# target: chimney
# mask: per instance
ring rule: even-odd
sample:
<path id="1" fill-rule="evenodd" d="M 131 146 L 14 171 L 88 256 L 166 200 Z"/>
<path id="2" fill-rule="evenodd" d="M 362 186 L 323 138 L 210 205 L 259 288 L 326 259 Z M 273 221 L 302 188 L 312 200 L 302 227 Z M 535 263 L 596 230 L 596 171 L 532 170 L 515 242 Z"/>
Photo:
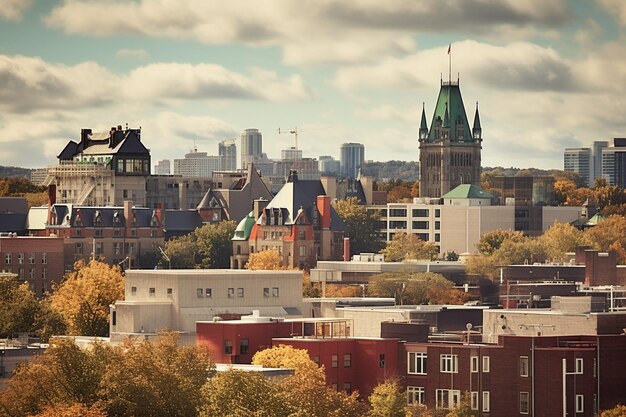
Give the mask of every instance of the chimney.
<path id="1" fill-rule="evenodd" d="M 56 184 L 50 184 L 48 187 L 48 210 L 47 223 L 49 226 L 52 222 L 52 208 L 53 206 L 56 202 Z"/>
<path id="2" fill-rule="evenodd" d="M 89 137 L 92 133 L 92 130 L 90 129 L 81 129 L 81 144 L 83 149 L 85 149 L 86 148 L 88 143 Z"/>
<path id="3" fill-rule="evenodd" d="M 320 214 L 320 225 L 322 229 L 329 229 L 331 220 L 331 211 L 330 196 L 324 195 L 318 195 L 317 198 L 317 208 Z"/>
<path id="4" fill-rule="evenodd" d="M 349 262 L 350 260 L 350 239 L 347 237 L 345 237 L 344 240 L 343 256 L 343 260 L 346 262 Z"/>
<path id="5" fill-rule="evenodd" d="M 298 181 L 298 177 L 297 170 L 290 169 L 289 174 L 287 181 L 289 183 L 297 183 Z"/>
<path id="6" fill-rule="evenodd" d="M 253 214 L 256 222 L 256 220 L 258 220 L 261 216 L 264 210 L 269 203 L 269 201 L 263 198 L 258 198 L 253 201 Z"/>
<path id="7" fill-rule="evenodd" d="M 126 226 L 127 234 L 127 236 L 130 236 L 130 231 L 132 227 L 133 221 L 133 202 L 130 200 L 126 200 L 125 199 L 123 209 L 124 207 L 124 218 Z"/>
<path id="8" fill-rule="evenodd" d="M 117 125 L 117 131 L 122 131 L 122 125 Z"/>

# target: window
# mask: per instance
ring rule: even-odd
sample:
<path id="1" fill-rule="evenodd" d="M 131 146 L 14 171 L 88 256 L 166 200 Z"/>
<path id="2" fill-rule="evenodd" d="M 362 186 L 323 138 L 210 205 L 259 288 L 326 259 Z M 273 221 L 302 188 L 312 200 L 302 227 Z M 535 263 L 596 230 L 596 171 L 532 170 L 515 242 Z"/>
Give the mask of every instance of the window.
<path id="1" fill-rule="evenodd" d="M 95 232 L 95 237 L 101 237 L 102 235 L 102 229 L 96 229 Z"/>
<path id="2" fill-rule="evenodd" d="M 136 295 L 137 291 L 137 287 L 133 287 L 135 286 L 131 287 L 131 295 L 134 295 L 132 296 Z"/>
<path id="3" fill-rule="evenodd" d="M 389 217 L 406 217 L 407 213 L 407 210 L 405 209 L 390 209 L 389 212 Z"/>
<path id="4" fill-rule="evenodd" d="M 267 287 L 266 286 L 263 290 L 263 296 L 266 297 L 266 298 L 270 296 L 270 289 Z"/>
<path id="5" fill-rule="evenodd" d="M 385 354 L 380 354 L 379 357 L 379 368 L 385 368 Z"/>
<path id="6" fill-rule="evenodd" d="M 239 298 L 243 298 L 244 296 L 244 288 L 238 288 L 237 291 L 237 295 Z"/>
<path id="7" fill-rule="evenodd" d="M 300 245 L 299 248 L 299 256 L 301 257 L 305 257 L 306 255 L 306 246 L 304 245 Z"/>
<path id="8" fill-rule="evenodd" d="M 23 280 L 24 278 L 24 268 L 19 268 L 18 273 L 19 279 Z"/>
<path id="9" fill-rule="evenodd" d="M 440 230 L 440 221 L 435 221 L 435 230 Z"/>
<path id="10" fill-rule="evenodd" d="M 173 289 L 171 288 L 167 288 L 166 293 L 168 297 L 171 297 L 173 293 Z"/>
<path id="11" fill-rule="evenodd" d="M 83 245 L 82 243 L 78 243 L 74 245 L 74 253 L 78 255 L 82 255 L 83 253 Z"/>
<path id="12" fill-rule="evenodd" d="M 478 410 L 479 406 L 479 393 L 476 391 L 472 391 L 471 394 L 471 398 L 470 405 L 472 410 Z"/>
<path id="13" fill-rule="evenodd" d="M 233 353 L 233 347 L 232 340 L 224 340 L 224 353 L 228 355 L 229 355 Z"/>
<path id="14" fill-rule="evenodd" d="M 272 290 L 272 296 L 275 297 L 279 297 L 279 288 L 277 287 L 273 287 Z"/>
<path id="15" fill-rule="evenodd" d="M 228 288 L 228 298 L 234 298 L 234 288 Z"/>
<path id="16" fill-rule="evenodd" d="M 482 370 L 485 374 L 486 373 L 490 372 L 490 357 L 488 356 L 483 356 L 482 361 Z"/>
<path id="17" fill-rule="evenodd" d="M 583 413 L 584 411 L 584 395 L 576 395 L 576 399 L 575 403 L 576 407 L 576 412 L 579 413 Z"/>
<path id="18" fill-rule="evenodd" d="M 529 358 L 526 356 L 520 356 L 520 376 L 523 377 L 528 377 L 529 375 Z"/>
<path id="19" fill-rule="evenodd" d="M 530 397 L 528 392 L 520 392 L 519 400 L 519 404 L 520 414 L 529 414 L 530 405 L 529 402 Z"/>
<path id="20" fill-rule="evenodd" d="M 478 372 L 479 368 L 479 357 L 477 356 L 471 356 L 470 360 L 470 364 L 471 372 L 474 373 Z"/>
<path id="21" fill-rule="evenodd" d="M 440 217 L 440 209 L 435 209 L 435 217 L 438 218 Z"/>
<path id="22" fill-rule="evenodd" d="M 197 288 L 197 298 L 203 298 L 203 289 L 201 288 Z"/>
<path id="23" fill-rule="evenodd" d="M 331 360 L 331 367 L 333 368 L 337 368 L 338 366 L 338 355 L 332 355 Z"/>
<path id="24" fill-rule="evenodd" d="M 29 259 L 29 263 L 32 264 L 30 265 L 35 264 L 35 253 L 31 253 Z"/>
<path id="25" fill-rule="evenodd" d="M 115 255 L 120 255 L 121 251 L 120 243 L 118 242 L 114 242 L 113 245 L 113 251 Z"/>
<path id="26" fill-rule="evenodd" d="M 428 217 L 429 215 L 429 210 L 427 209 L 412 209 L 412 216 L 415 217 Z"/>
<path id="27" fill-rule="evenodd" d="M 155 295 L 155 289 L 154 287 L 150 287 L 149 290 L 149 296 L 154 297 Z"/>
<path id="28" fill-rule="evenodd" d="M 103 244 L 100 242 L 99 242 L 95 244 L 95 253 L 98 255 L 102 255 L 103 253 Z M 43 258 L 42 261 L 43 263 Z"/>
<path id="29" fill-rule="evenodd" d="M 578 374 L 583 374 L 583 358 L 576 358 L 575 365 L 575 373 Z"/>
<path id="30" fill-rule="evenodd" d="M 451 409 L 457 406 L 460 402 L 460 390 L 438 389 L 436 391 L 436 408 L 441 409 Z"/>
<path id="31" fill-rule="evenodd" d="M 408 352 L 407 367 L 408 367 L 407 372 L 409 374 L 413 374 L 426 375 L 427 367 L 427 354 L 424 352 Z"/>
<path id="32" fill-rule="evenodd" d="M 352 382 L 344 382 L 344 391 L 349 394 L 352 392 L 351 383 Z"/>
<path id="33" fill-rule="evenodd" d="M 9 265 L 12 264 L 12 255 L 11 253 L 7 253 L 6 255 L 5 253 L 5 264 Z"/>
<path id="34" fill-rule="evenodd" d="M 350 368 L 351 366 L 351 354 L 344 354 L 344 368 Z"/>
<path id="35" fill-rule="evenodd" d="M 248 354 L 249 350 L 249 340 L 247 339 L 241 339 L 240 342 L 240 346 L 239 353 L 242 354 Z"/>
<path id="36" fill-rule="evenodd" d="M 440 372 L 445 373 L 458 373 L 458 356 L 450 354 L 441 354 L 440 357 Z"/>
<path id="37" fill-rule="evenodd" d="M 212 296 L 212 289 L 210 288 L 206 288 L 205 290 L 205 294 L 206 298 L 211 298 Z"/>
<path id="38" fill-rule="evenodd" d="M 429 222 L 427 221 L 413 221 L 412 224 L 412 228 L 415 229 L 429 229 Z"/>
<path id="39" fill-rule="evenodd" d="M 47 269 L 48 268 L 44 267 L 42 269 L 42 279 L 47 279 Z"/>
<path id="40" fill-rule="evenodd" d="M 24 253 L 19 253 L 18 256 L 18 264 L 20 265 L 24 264 L 24 262 L 25 258 Z"/>
<path id="41" fill-rule="evenodd" d="M 29 271 L 29 279 L 32 280 L 35 278 L 35 269 L 33 268 L 32 267 Z"/>
<path id="42" fill-rule="evenodd" d="M 304 230 L 299 230 L 299 235 L 298 239 L 301 240 L 305 240 L 306 238 L 306 231 Z"/>
<path id="43" fill-rule="evenodd" d="M 488 391 L 483 391 L 482 396 L 482 411 L 485 412 L 489 412 L 490 410 L 490 392 Z"/>
<path id="44" fill-rule="evenodd" d="M 425 397 L 425 392 L 424 387 L 411 386 L 407 386 L 407 404 L 424 404 Z"/>

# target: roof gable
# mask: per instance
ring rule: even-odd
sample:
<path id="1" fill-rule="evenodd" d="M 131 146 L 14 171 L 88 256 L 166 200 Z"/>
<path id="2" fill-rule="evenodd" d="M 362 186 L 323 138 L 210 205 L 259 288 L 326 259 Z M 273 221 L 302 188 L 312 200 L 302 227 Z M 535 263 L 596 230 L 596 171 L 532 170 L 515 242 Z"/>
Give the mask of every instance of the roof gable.
<path id="1" fill-rule="evenodd" d="M 447 199 L 489 199 L 493 198 L 493 195 L 485 191 L 481 187 L 471 184 L 462 184 L 445 194 L 442 198 Z"/>

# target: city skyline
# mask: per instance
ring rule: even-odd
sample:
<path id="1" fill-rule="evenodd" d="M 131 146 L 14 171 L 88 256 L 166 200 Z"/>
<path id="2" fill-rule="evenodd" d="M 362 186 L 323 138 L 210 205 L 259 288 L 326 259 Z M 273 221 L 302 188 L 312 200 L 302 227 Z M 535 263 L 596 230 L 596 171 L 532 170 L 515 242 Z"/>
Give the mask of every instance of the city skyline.
<path id="1" fill-rule="evenodd" d="M 197 2 L 76 0 L 49 2 L 2 0 L 0 10 L 0 139 L 4 145 L 0 164 L 33 168 L 54 164 L 65 142 L 78 139 L 81 127 L 103 132 L 119 124 L 142 129 L 142 140 L 151 151 L 153 162 L 189 152 L 194 147 L 212 151 L 221 140 L 239 136 L 247 128 L 258 128 L 264 135 L 264 152 L 273 157 L 294 144 L 293 134 L 278 134 L 278 130 L 299 129 L 298 147 L 311 158 L 329 154 L 338 159 L 342 142 L 363 142 L 369 160 L 419 160 L 417 136 L 423 102 L 430 122 L 441 79 L 459 79 L 469 119 L 478 100 L 484 137 L 483 166 L 563 168 L 563 149 L 624 136 L 626 121 L 620 110 L 626 106 L 622 91 L 626 70 L 624 35 L 626 4 L 616 0 L 542 2 L 538 0 L 494 2 L 486 1 L 401 1 L 388 5 L 367 1 L 346 4 L 332 0 L 297 4 L 279 1 L 266 5 Z"/>

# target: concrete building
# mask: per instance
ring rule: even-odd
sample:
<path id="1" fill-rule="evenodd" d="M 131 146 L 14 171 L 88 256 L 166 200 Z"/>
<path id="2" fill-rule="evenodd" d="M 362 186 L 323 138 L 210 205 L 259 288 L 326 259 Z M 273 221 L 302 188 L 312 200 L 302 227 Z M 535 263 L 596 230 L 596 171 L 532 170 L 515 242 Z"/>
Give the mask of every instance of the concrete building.
<path id="1" fill-rule="evenodd" d="M 593 186 L 592 175 L 592 161 L 593 161 L 591 148 L 565 148 L 564 153 L 564 171 L 577 173 L 583 180 L 586 186 Z"/>
<path id="2" fill-rule="evenodd" d="M 125 298 L 116 302 L 111 307 L 111 318 L 110 333 L 112 342 L 119 341 L 127 337 L 154 337 L 160 330 L 169 329 L 180 332 L 184 344 L 195 343 L 196 321 L 211 321 L 214 317 L 233 318 L 251 314 L 256 309 L 266 316 L 283 317 L 304 317 L 308 311 L 302 299 L 302 271 L 202 270 L 126 270 Z"/>
<path id="3" fill-rule="evenodd" d="M 218 145 L 218 155 L 220 158 L 220 170 L 227 171 L 232 171 L 236 170 L 237 166 L 237 151 L 236 144 L 237 138 L 220 141 Z"/>
<path id="4" fill-rule="evenodd" d="M 482 131 L 477 104 L 476 108 L 473 127 L 470 128 L 459 86 L 459 82 L 447 81 L 441 81 L 441 87 L 429 129 L 426 120 L 425 108 L 423 109 L 419 131 L 420 171 L 420 197 L 437 198 L 441 197 L 459 185 L 466 184 L 480 185 Z"/>
<path id="5" fill-rule="evenodd" d="M 157 175 L 170 175 L 171 173 L 171 161 L 168 159 L 164 160 L 162 160 L 158 161 L 154 168 L 154 174 Z"/>
<path id="6" fill-rule="evenodd" d="M 349 178 L 357 178 L 359 173 L 360 168 L 363 164 L 365 160 L 365 148 L 363 144 L 357 143 L 345 143 L 341 145 L 340 150 L 341 174 Z"/>
<path id="7" fill-rule="evenodd" d="M 262 133 L 257 129 L 250 128 L 245 130 L 241 135 L 241 146 L 240 150 L 241 156 L 241 168 L 245 170 L 250 162 L 258 163 L 263 156 L 262 139 Z"/>
<path id="8" fill-rule="evenodd" d="M 615 185 L 621 188 L 626 188 L 626 138 L 614 138 L 612 142 L 612 146 L 608 147 L 602 149 L 602 159 L 603 163 L 602 172 L 602 177 L 606 180 L 609 185 Z"/>
<path id="9" fill-rule="evenodd" d="M 174 159 L 174 175 L 186 177 L 202 177 L 206 178 L 212 176 L 213 172 L 222 169 L 219 156 L 210 156 L 205 152 L 198 152 L 196 147 L 194 150 L 186 154 L 183 159 Z"/>
<path id="10" fill-rule="evenodd" d="M 340 174 L 341 165 L 340 161 L 334 159 L 332 156 L 325 155 L 318 158 L 319 170 L 323 176 L 336 176 Z"/>

